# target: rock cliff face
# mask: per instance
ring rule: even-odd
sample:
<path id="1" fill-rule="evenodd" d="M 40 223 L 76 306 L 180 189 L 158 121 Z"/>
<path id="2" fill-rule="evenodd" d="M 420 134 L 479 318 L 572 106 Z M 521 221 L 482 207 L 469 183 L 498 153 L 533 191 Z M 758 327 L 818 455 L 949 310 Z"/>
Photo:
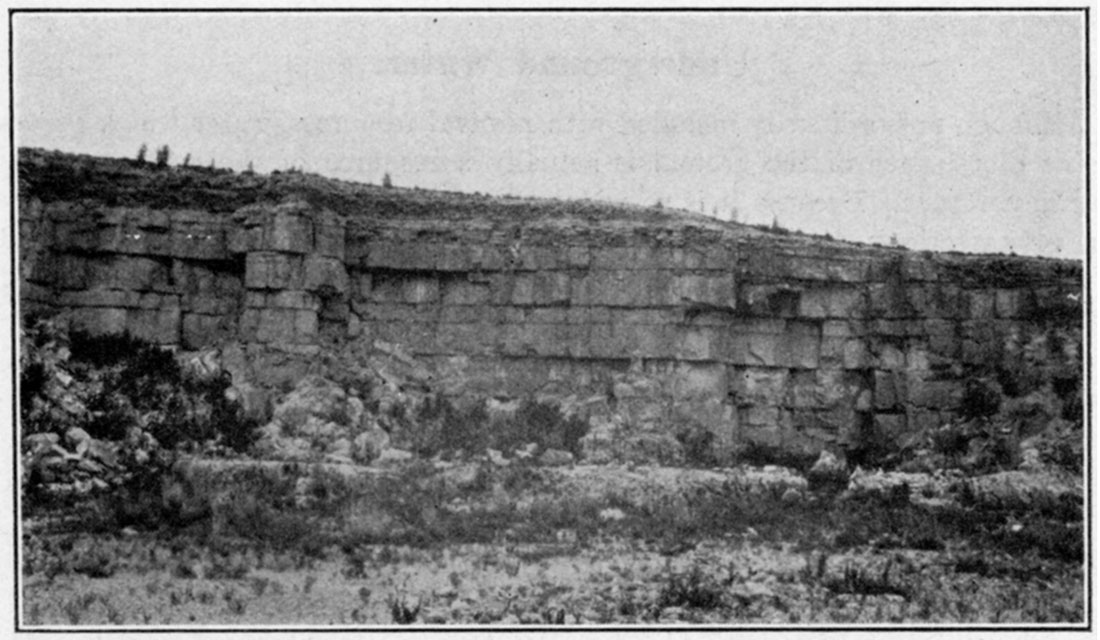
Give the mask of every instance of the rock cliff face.
<path id="1" fill-rule="evenodd" d="M 243 343 L 255 383 L 276 387 L 292 384 L 329 350 L 354 350 L 357 344 L 386 341 L 434 367 L 441 390 L 506 398 L 537 394 L 567 400 L 572 409 L 598 418 L 607 439 L 624 426 L 652 432 L 654 448 L 689 426 L 710 434 L 719 448 L 754 442 L 806 450 L 843 447 L 861 438 L 894 438 L 947 421 L 960 408 L 963 386 L 972 377 L 990 375 L 1015 347 L 1053 325 L 1081 328 L 1082 265 L 1076 261 L 918 252 L 772 232 L 659 209 L 590 203 L 501 198 L 351 184 L 300 174 L 250 175 L 203 169 L 170 168 L 24 149 L 19 152 L 20 297 L 24 312 L 53 309 L 94 332 L 124 331 L 189 351 L 234 342 Z"/>

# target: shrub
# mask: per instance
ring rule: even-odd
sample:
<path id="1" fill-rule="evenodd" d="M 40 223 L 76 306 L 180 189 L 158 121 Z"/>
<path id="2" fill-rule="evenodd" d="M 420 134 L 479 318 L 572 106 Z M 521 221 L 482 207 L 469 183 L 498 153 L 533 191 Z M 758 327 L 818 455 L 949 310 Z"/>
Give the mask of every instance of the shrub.
<path id="1" fill-rule="evenodd" d="M 676 437 L 682 446 L 685 459 L 689 465 L 708 468 L 719 465 L 713 446 L 715 438 L 714 433 L 700 426 L 696 425 L 678 432 Z"/>
<path id="2" fill-rule="evenodd" d="M 44 319 L 23 330 L 21 362 L 20 413 L 23 438 L 24 488 L 34 493 L 46 485 L 87 493 L 91 489 L 123 488 L 137 482 L 158 486 L 156 479 L 172 462 L 171 451 L 214 441 L 238 451 L 246 450 L 255 438 L 257 422 L 242 417 L 241 408 L 227 400 L 224 394 L 230 383 L 228 376 L 205 378 L 184 372 L 170 352 L 127 335 L 92 336 L 78 331 L 66 332 Z"/>
<path id="3" fill-rule="evenodd" d="M 435 396 L 424 402 L 416 413 L 412 449 L 425 458 L 441 453 L 453 453 L 461 450 L 471 453 L 490 448 L 511 452 L 529 443 L 537 443 L 541 449 L 562 449 L 580 457 L 582 450 L 580 441 L 588 432 L 588 422 L 576 417 L 567 417 L 555 406 L 529 399 L 522 403 L 514 416 L 491 420 L 483 403 L 476 403 L 464 408 L 458 408 L 445 397 Z"/>
<path id="4" fill-rule="evenodd" d="M 901 585 L 892 582 L 889 575 L 891 564 L 888 560 L 880 575 L 875 575 L 866 568 L 857 568 L 851 565 L 846 566 L 841 576 L 828 578 L 824 583 L 827 589 L 836 593 L 862 595 L 884 595 L 889 594 L 898 595 L 904 598 L 909 598 L 910 590 Z"/>
<path id="5" fill-rule="evenodd" d="M 720 608 L 723 603 L 723 590 L 716 580 L 707 576 L 696 564 L 689 572 L 669 574 L 660 590 L 657 603 L 659 607 L 683 607 L 710 610 Z"/>
<path id="6" fill-rule="evenodd" d="M 998 383 L 987 378 L 969 379 L 965 386 L 961 400 L 959 412 L 962 417 L 968 419 L 986 418 L 995 414 L 1000 410 L 1003 395 L 1001 387 Z"/>
<path id="7" fill-rule="evenodd" d="M 168 144 L 158 148 L 156 152 L 156 166 L 159 168 L 163 168 L 168 166 L 170 155 L 170 150 Z"/>
<path id="8" fill-rule="evenodd" d="M 383 175 L 382 183 L 383 188 L 392 188 L 393 186 L 392 179 L 389 173 L 387 172 Z"/>
<path id="9" fill-rule="evenodd" d="M 736 460 L 741 463 L 759 467 L 771 465 L 786 467 L 804 473 L 811 469 L 818 456 L 812 453 L 795 451 L 778 446 L 771 445 L 755 441 L 751 441 L 736 454 Z"/>

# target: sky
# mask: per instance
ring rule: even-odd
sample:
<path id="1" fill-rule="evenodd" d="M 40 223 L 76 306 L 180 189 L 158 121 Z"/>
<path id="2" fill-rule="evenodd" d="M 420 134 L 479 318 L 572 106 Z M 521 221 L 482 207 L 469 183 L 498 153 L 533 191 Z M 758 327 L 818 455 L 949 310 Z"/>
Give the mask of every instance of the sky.
<path id="1" fill-rule="evenodd" d="M 1084 257 L 1085 177 L 1084 18 L 1082 12 L 867 12 L 419 13 L 126 13 L 16 14 L 13 43 L 16 145 L 131 158 L 142 144 L 170 146 L 175 161 L 190 153 L 192 163 L 264 171 L 295 167 L 332 177 L 378 184 L 388 171 L 395 185 L 497 194 L 593 199 L 680 207 L 742 222 L 772 224 L 864 242 L 898 241 L 909 248 Z"/>

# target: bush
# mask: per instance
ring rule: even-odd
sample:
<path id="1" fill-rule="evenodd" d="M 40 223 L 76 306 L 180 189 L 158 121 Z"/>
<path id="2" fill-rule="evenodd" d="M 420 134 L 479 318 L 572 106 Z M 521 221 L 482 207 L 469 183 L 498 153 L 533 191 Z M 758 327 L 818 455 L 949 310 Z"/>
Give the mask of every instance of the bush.
<path id="1" fill-rule="evenodd" d="M 134 482 L 151 483 L 171 464 L 173 450 L 215 442 L 240 452 L 248 448 L 254 439 L 258 423 L 244 418 L 239 407 L 224 398 L 230 380 L 226 377 L 203 378 L 183 371 L 170 352 L 127 335 L 92 336 L 78 331 L 65 332 L 46 319 L 24 328 L 21 344 L 20 399 L 24 487 L 33 496 L 48 488 L 81 494 L 113 487 L 122 488 Z"/>
<path id="2" fill-rule="evenodd" d="M 670 574 L 661 588 L 657 603 L 659 607 L 680 607 L 710 610 L 720 608 L 723 604 L 723 589 L 715 580 L 705 575 L 697 564 L 688 572 Z"/>
<path id="3" fill-rule="evenodd" d="M 961 399 L 959 412 L 962 417 L 968 419 L 986 418 L 999 412 L 1003 396 L 1001 387 L 998 383 L 987 378 L 968 379 Z"/>
<path id="4" fill-rule="evenodd" d="M 714 433 L 697 425 L 679 432 L 676 437 L 682 446 L 685 459 L 689 465 L 707 468 L 718 466 L 718 460 L 714 450 L 714 443 L 715 437 Z"/>
<path id="5" fill-rule="evenodd" d="M 437 396 L 428 399 L 416 413 L 412 449 L 424 458 L 440 454 L 452 454 L 461 450 L 471 454 L 489 448 L 510 452 L 531 443 L 537 443 L 540 449 L 558 449 L 568 451 L 578 458 L 582 452 L 580 441 L 588 432 L 588 422 L 576 417 L 567 417 L 555 406 L 529 399 L 522 403 L 514 416 L 491 420 L 483 403 L 476 403 L 465 408 L 458 408 L 445 397 Z"/>

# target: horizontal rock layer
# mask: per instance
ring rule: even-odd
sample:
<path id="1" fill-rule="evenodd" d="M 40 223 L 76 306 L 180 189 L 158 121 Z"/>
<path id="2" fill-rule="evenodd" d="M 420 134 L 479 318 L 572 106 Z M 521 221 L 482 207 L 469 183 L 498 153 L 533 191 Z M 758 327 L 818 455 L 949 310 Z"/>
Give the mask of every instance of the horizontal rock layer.
<path id="1" fill-rule="evenodd" d="M 702 425 L 727 443 L 746 440 L 804 448 L 842 445 L 867 429 L 890 438 L 943 422 L 958 409 L 964 379 L 1000 361 L 1008 344 L 1018 343 L 1053 321 L 1080 327 L 1081 264 L 1073 261 L 920 252 L 773 233 L 693 216 L 605 206 L 596 216 L 590 204 L 486 199 L 364 187 L 335 211 L 313 193 L 284 192 L 275 202 L 239 202 L 230 210 L 65 199 L 28 188 L 19 199 L 22 308 L 63 310 L 75 324 L 100 332 L 126 331 L 162 344 L 197 349 L 231 341 L 259 344 L 308 360 L 317 345 L 341 349 L 357 341 L 385 340 L 436 366 L 446 392 L 599 398 L 635 424 Z M 280 386 L 299 370 L 257 367 L 258 383 Z M 39 165 L 24 161 L 20 172 L 30 183 Z"/>

